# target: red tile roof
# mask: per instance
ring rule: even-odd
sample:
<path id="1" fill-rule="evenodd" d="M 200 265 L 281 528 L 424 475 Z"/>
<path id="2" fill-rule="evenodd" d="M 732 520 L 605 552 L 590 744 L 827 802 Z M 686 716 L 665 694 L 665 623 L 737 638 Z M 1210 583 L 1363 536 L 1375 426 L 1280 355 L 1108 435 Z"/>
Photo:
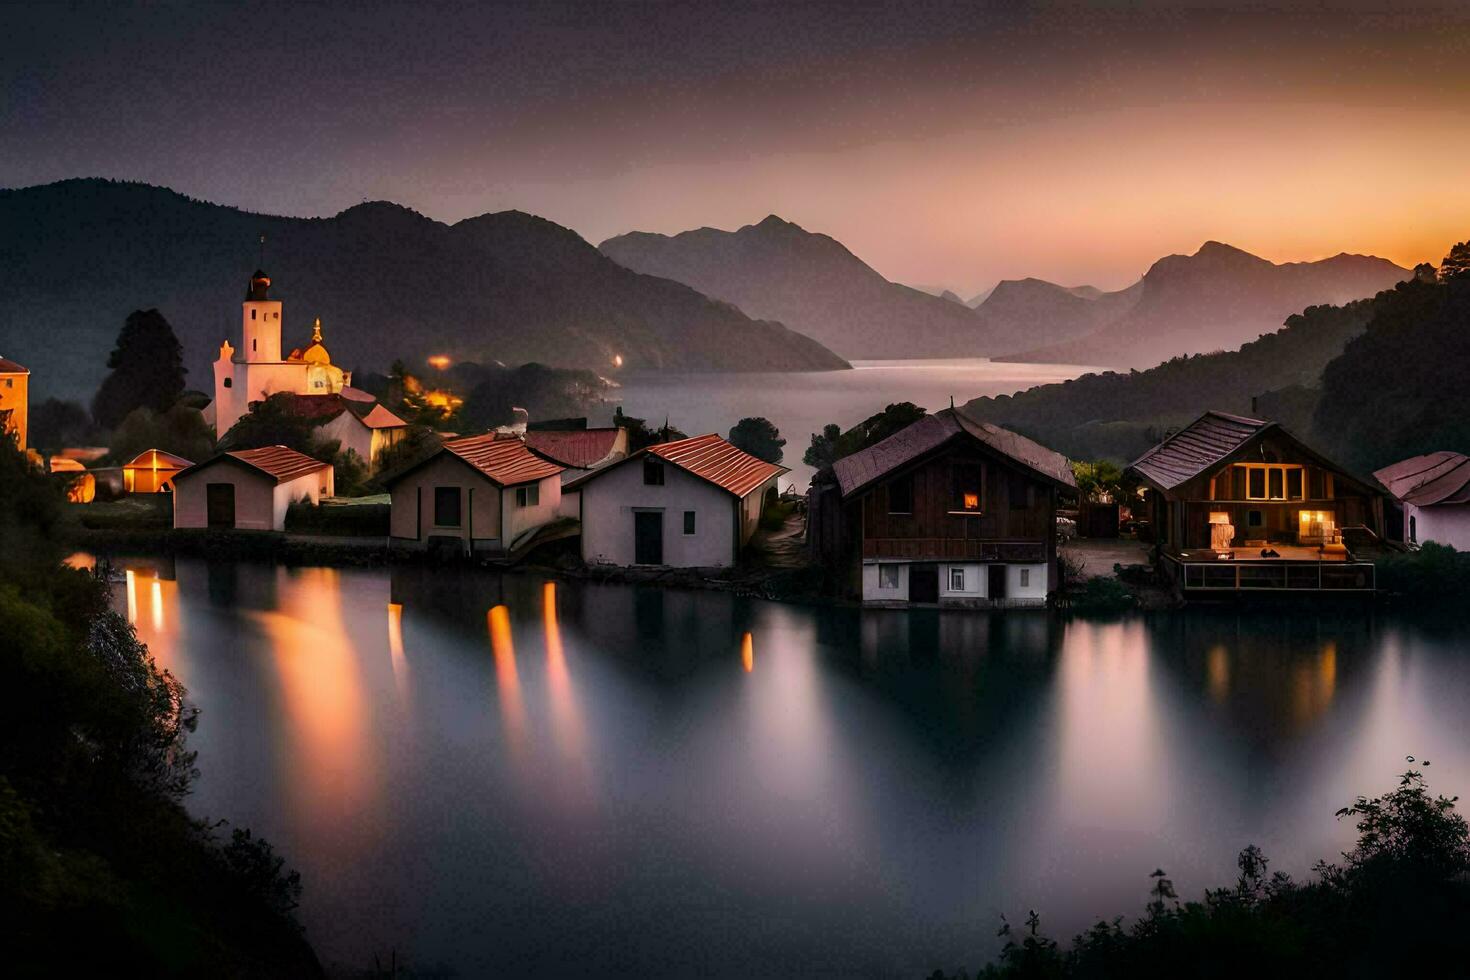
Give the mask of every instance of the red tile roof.
<path id="1" fill-rule="evenodd" d="M 459 457 L 499 485 L 508 486 L 533 481 L 560 474 L 565 467 L 548 461 L 533 453 L 518 439 L 507 439 L 491 433 L 447 441 L 441 447 Z"/>
<path id="2" fill-rule="evenodd" d="M 716 434 L 709 434 L 652 446 L 645 450 L 739 497 L 743 497 L 773 477 L 788 472 L 786 468 L 757 458 L 741 450 Z"/>
<path id="3" fill-rule="evenodd" d="M 293 414 L 306 418 L 319 419 L 323 422 L 329 421 L 345 411 L 350 412 L 367 427 L 374 429 L 407 426 L 406 422 L 375 401 L 346 397 L 336 393 L 311 395 L 291 394 L 291 410 Z"/>
<path id="4" fill-rule="evenodd" d="M 1374 475 L 1398 499 L 1421 507 L 1470 503 L 1470 458 L 1455 452 L 1441 451 L 1411 458 L 1376 471 Z"/>
<path id="5" fill-rule="evenodd" d="M 18 363 L 0 356 L 0 373 L 19 373 L 30 374 L 29 370 Z"/>
<path id="6" fill-rule="evenodd" d="M 277 483 L 284 483 L 324 468 L 329 468 L 330 464 L 325 463 L 284 446 L 278 445 L 255 449 L 232 451 L 224 454 L 248 465 L 275 478 Z"/>
<path id="7" fill-rule="evenodd" d="M 614 450 L 621 430 L 617 428 L 595 428 L 578 430 L 531 430 L 526 433 L 526 445 L 532 450 L 568 467 L 584 469 L 590 468 L 606 459 Z"/>

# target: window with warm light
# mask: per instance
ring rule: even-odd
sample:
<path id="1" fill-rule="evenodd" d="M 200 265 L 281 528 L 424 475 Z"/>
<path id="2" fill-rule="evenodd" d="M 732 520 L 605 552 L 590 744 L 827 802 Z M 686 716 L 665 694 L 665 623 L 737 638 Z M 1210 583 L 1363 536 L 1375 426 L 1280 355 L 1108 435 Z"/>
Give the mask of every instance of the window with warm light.
<path id="1" fill-rule="evenodd" d="M 1304 510 L 1299 511 L 1298 542 L 1304 544 L 1324 544 L 1334 542 L 1337 538 L 1337 532 L 1334 512 L 1326 510 Z"/>
<path id="2" fill-rule="evenodd" d="M 979 463 L 954 463 L 951 470 L 953 485 L 951 511 L 959 513 L 977 513 L 981 512 L 982 496 L 983 468 Z"/>
<path id="3" fill-rule="evenodd" d="M 1236 464 L 1237 468 L 1245 470 L 1245 495 L 1247 500 L 1281 500 L 1304 499 L 1304 482 L 1303 467 L 1295 464 Z"/>

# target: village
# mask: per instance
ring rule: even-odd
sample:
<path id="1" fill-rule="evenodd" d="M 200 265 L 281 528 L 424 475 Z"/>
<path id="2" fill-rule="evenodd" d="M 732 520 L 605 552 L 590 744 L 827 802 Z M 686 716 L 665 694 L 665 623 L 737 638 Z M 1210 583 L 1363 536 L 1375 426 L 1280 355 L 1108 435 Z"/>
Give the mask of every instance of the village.
<path id="1" fill-rule="evenodd" d="M 950 407 L 917 419 L 818 470 L 807 491 L 780 482 L 790 469 L 714 433 L 686 437 L 666 427 L 632 436 L 630 425 L 588 426 L 586 418 L 535 419 L 523 409 L 489 431 L 416 438 L 413 426 L 331 360 L 318 318 L 305 345 L 286 351 L 282 300 L 270 298 L 271 278 L 259 269 L 248 279 L 238 338 L 223 338 L 213 370 L 213 396 L 196 411 L 221 448 L 195 460 L 153 445 L 127 460 L 102 466 L 106 448 L 70 447 L 30 459 L 67 486 L 82 544 L 165 550 L 205 539 L 215 554 L 260 553 L 260 539 L 288 542 L 320 559 L 469 561 L 505 568 L 530 565 L 574 574 L 738 589 L 779 597 L 819 598 L 886 608 L 1110 608 L 1275 595 L 1374 598 L 1377 561 L 1429 544 L 1470 547 L 1470 459 L 1448 451 L 1415 456 L 1367 475 L 1352 474 L 1273 421 L 1214 411 L 1209 407 L 1108 480 L 1094 480 L 1096 464 L 1075 462 L 1033 440 Z M 376 493 L 346 492 L 335 464 L 279 443 L 233 448 L 226 437 L 257 418 L 264 405 L 310 427 L 373 478 Z M 22 450 L 27 449 L 29 370 L 0 358 L 0 420 Z M 141 502 L 141 522 L 94 520 L 105 499 Z M 451 404 L 452 392 L 419 392 L 427 404 Z"/>

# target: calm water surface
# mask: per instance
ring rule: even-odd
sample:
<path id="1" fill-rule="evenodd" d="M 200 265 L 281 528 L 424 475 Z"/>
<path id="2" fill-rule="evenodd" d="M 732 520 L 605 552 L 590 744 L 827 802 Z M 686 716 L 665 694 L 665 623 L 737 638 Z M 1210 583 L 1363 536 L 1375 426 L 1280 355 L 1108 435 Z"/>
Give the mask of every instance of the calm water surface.
<path id="1" fill-rule="evenodd" d="M 1165 867 L 1186 896 L 1231 879 L 1239 847 L 1260 843 L 1277 868 L 1298 875 L 1351 839 L 1331 814 L 1358 793 L 1386 789 L 1408 753 L 1431 758 L 1434 785 L 1448 792 L 1470 791 L 1470 629 L 1355 616 L 1179 614 L 1069 624 L 1039 613 L 984 614 L 813 609 L 700 593 L 561 583 L 476 572 L 303 569 L 180 561 L 135 562 L 115 601 L 202 709 L 195 814 L 228 817 L 272 839 L 305 878 L 302 919 L 324 959 L 362 966 L 376 953 L 469 976 L 922 976 L 937 965 L 973 967 L 994 953 L 997 916 L 1035 909 L 1063 937 L 1101 917 L 1142 908 L 1151 869 Z"/>
<path id="2" fill-rule="evenodd" d="M 714 431 L 723 435 L 743 416 L 769 417 L 787 440 L 785 464 L 793 470 L 788 480 L 804 490 L 812 474 L 800 461 L 814 433 L 830 422 L 847 428 L 894 402 L 911 401 L 933 412 L 949 406 L 951 396 L 960 406 L 973 397 L 1009 394 L 1037 385 L 1066 380 L 1095 369 L 1075 365 L 995 363 L 983 358 L 936 360 L 855 361 L 851 371 L 771 374 L 693 374 L 669 372 L 619 375 L 621 386 L 596 421 L 606 425 L 618 403 L 627 414 L 661 425 L 665 419 L 690 436 Z"/>

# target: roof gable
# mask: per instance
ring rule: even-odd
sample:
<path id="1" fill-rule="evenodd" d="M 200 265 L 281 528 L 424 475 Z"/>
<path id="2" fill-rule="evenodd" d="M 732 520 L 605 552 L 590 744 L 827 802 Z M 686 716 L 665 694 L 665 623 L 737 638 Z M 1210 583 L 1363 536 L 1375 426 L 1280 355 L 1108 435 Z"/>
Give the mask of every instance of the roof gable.
<path id="1" fill-rule="evenodd" d="M 1208 410 L 1196 420 L 1160 442 L 1128 467 L 1149 482 L 1165 490 L 1172 489 L 1211 469 L 1229 458 L 1262 433 L 1275 427 L 1275 423 Z"/>
<path id="2" fill-rule="evenodd" d="M 617 462 L 592 471 L 568 483 L 564 489 L 575 489 L 622 465 L 650 455 L 676 466 L 690 474 L 740 498 L 756 490 L 772 478 L 788 472 L 787 468 L 758 458 L 741 450 L 715 433 L 649 446 Z"/>
<path id="3" fill-rule="evenodd" d="M 533 429 L 526 431 L 525 443 L 532 451 L 570 468 L 588 469 L 606 459 L 616 448 L 623 430 L 618 428 L 592 428 L 567 430 L 545 429 Z"/>
<path id="4" fill-rule="evenodd" d="M 1046 481 L 1069 488 L 1076 486 L 1068 458 L 1018 434 L 990 423 L 976 421 L 956 409 L 946 409 L 924 417 L 872 446 L 835 461 L 833 468 L 842 496 L 847 497 L 859 492 L 958 438 L 971 439 Z"/>

